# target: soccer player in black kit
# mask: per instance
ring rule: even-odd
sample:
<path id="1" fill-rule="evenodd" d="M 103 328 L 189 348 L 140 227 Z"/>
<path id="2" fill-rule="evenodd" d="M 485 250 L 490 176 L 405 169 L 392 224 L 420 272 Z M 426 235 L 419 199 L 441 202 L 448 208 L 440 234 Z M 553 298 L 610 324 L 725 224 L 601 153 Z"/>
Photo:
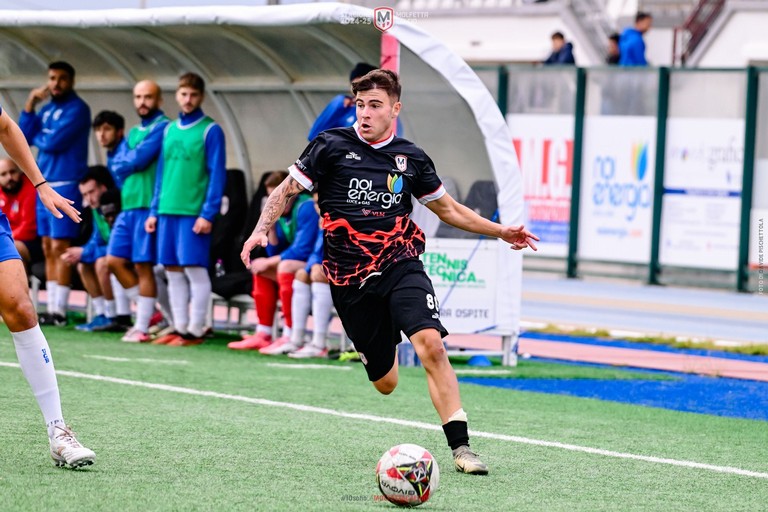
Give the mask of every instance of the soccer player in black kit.
<path id="1" fill-rule="evenodd" d="M 318 135 L 289 169 L 290 175 L 270 195 L 256 227 L 244 245 L 241 255 L 244 263 L 249 267 L 251 250 L 257 246 L 266 246 L 269 229 L 280 216 L 289 198 L 305 190 L 319 189 L 319 201 L 326 244 L 323 266 L 331 285 L 333 302 L 346 332 L 360 354 L 370 380 L 378 391 L 384 394 L 393 393 L 398 381 L 396 350 L 401 331 L 410 339 L 426 371 L 430 396 L 440 417 L 447 440 L 452 450 L 456 471 L 485 475 L 489 469 L 470 448 L 466 413 L 462 409 L 457 379 L 448 359 L 442 340 L 448 333 L 440 322 L 439 307 L 432 285 L 419 258 L 425 247 L 425 235 L 409 217 L 413 195 L 448 224 L 475 233 L 501 239 L 511 244 L 512 249 L 536 248 L 537 237 L 522 226 L 504 226 L 483 218 L 447 195 L 429 157 L 410 141 L 395 136 L 394 127 L 401 108 L 399 78 L 393 71 L 377 69 L 354 81 L 351 88 L 356 102 L 357 123 L 352 127 L 327 130 Z"/>

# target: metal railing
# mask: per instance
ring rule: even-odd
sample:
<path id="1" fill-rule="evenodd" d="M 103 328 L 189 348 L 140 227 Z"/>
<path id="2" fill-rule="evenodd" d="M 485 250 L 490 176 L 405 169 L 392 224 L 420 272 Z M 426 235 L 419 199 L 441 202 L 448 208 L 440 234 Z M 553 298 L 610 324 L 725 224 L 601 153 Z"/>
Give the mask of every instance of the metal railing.
<path id="1" fill-rule="evenodd" d="M 673 39 L 673 64 L 679 64 L 684 65 L 696 48 L 701 42 L 706 34 L 725 6 L 725 0 L 700 0 L 697 6 L 684 22 L 682 26 L 675 27 Z"/>

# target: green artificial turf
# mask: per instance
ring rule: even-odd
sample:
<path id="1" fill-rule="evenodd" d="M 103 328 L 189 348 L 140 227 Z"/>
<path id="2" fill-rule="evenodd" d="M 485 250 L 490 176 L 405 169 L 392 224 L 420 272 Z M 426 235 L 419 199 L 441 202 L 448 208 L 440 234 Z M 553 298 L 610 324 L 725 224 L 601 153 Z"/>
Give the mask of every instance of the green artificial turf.
<path id="1" fill-rule="evenodd" d="M 0 392 L 2 399 L 0 458 L 0 509 L 9 511 L 78 510 L 270 510 L 395 510 L 394 506 L 376 500 L 375 463 L 386 449 L 400 443 L 418 443 L 433 452 L 441 469 L 441 487 L 422 510 L 462 511 L 580 510 L 760 510 L 768 503 L 768 483 L 765 479 L 532 444 L 543 441 L 768 473 L 768 432 L 765 422 L 709 416 L 595 400 L 461 384 L 462 399 L 473 430 L 516 437 L 501 439 L 473 436 L 473 446 L 492 469 L 488 478 L 456 474 L 437 417 L 429 399 L 423 368 L 401 368 L 399 388 L 389 397 L 376 394 L 359 363 L 319 362 L 332 368 L 297 369 L 271 365 L 298 363 L 292 359 L 229 351 L 222 337 L 198 347 L 182 348 L 121 343 L 118 335 L 78 333 L 71 329 L 46 329 L 58 372 L 82 373 L 90 379 L 63 373 L 59 377 L 65 416 L 83 443 L 97 452 L 97 464 L 79 472 L 54 467 L 49 460 L 42 418 L 19 368 L 0 366 Z M 621 370 L 556 365 L 522 360 L 507 378 L 617 378 Z M 425 423 L 430 429 L 292 408 L 288 404 Z M 4 329 L 0 335 L 0 362 L 17 362 L 10 337 Z M 182 391 L 195 390 L 219 393 L 202 396 Z M 94 375 L 131 382 L 97 381 Z M 250 404 L 239 397 L 271 401 Z M 170 386 L 162 389 L 148 389 L 149 383 Z"/>

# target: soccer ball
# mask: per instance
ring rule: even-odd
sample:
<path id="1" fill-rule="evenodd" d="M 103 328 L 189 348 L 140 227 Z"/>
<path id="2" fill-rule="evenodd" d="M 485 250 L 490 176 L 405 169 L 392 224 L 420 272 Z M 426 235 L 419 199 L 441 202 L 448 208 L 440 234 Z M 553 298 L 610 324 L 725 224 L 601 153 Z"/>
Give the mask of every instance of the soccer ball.
<path id="1" fill-rule="evenodd" d="M 412 444 L 402 444 L 393 447 L 383 454 L 376 467 L 377 481 L 380 489 L 385 498 L 396 505 L 408 507 L 417 506 L 427 501 L 438 488 L 439 480 L 439 469 L 436 461 L 429 451 L 422 447 Z"/>

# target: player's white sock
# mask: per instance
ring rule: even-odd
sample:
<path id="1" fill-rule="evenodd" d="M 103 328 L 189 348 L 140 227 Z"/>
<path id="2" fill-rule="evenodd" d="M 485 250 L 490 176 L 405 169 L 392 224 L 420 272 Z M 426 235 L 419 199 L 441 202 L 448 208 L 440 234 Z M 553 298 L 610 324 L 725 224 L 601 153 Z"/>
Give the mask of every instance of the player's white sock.
<path id="1" fill-rule="evenodd" d="M 19 363 L 23 373 L 31 388 L 43 415 L 50 434 L 55 426 L 64 426 L 64 422 L 61 408 L 60 397 L 53 361 L 47 341 L 39 326 L 39 324 L 25 331 L 11 333 L 14 343 Z"/>
<path id="2" fill-rule="evenodd" d="M 327 334 L 331 316 L 331 310 L 333 306 L 329 283 L 314 282 L 311 284 L 312 304 L 312 309 L 314 324 L 314 330 L 311 345 L 321 348 L 325 348 L 326 344 Z"/>
<path id="3" fill-rule="evenodd" d="M 66 316 L 71 288 L 70 286 L 66 286 L 59 284 L 56 288 L 56 312 L 62 315 Z"/>
<path id="4" fill-rule="evenodd" d="M 172 322 L 172 312 L 168 292 L 168 286 L 166 274 L 164 267 L 161 265 L 157 265 L 153 267 L 157 289 L 157 304 L 164 317 L 169 323 Z"/>
<path id="5" fill-rule="evenodd" d="M 129 300 L 134 303 L 138 303 L 139 292 L 139 288 L 137 284 L 134 286 L 129 288 L 125 288 L 125 292 Z"/>
<path id="6" fill-rule="evenodd" d="M 137 311 L 135 324 L 135 328 L 144 333 L 147 333 L 149 329 L 149 324 L 155 308 L 155 297 L 150 297 L 138 296 Z"/>
<path id="7" fill-rule="evenodd" d="M 174 328 L 179 333 L 184 334 L 188 332 L 189 316 L 189 307 L 190 287 L 184 272 L 167 271 L 166 273 L 168 277 L 168 285 L 169 299 L 172 312 Z"/>
<path id="8" fill-rule="evenodd" d="M 285 337 L 289 339 L 291 339 L 292 333 L 292 327 L 286 326 L 288 325 L 284 325 L 282 331 L 282 336 L 280 337 Z"/>
<path id="9" fill-rule="evenodd" d="M 269 326 L 260 324 L 258 324 L 256 329 L 256 333 L 263 333 L 271 335 L 273 330 L 273 326 Z"/>
<path id="10" fill-rule="evenodd" d="M 197 266 L 185 267 L 184 271 L 189 280 L 191 293 L 191 306 L 189 332 L 195 336 L 201 337 L 205 328 L 211 297 L 211 284 L 210 277 L 206 268 Z"/>
<path id="11" fill-rule="evenodd" d="M 105 315 L 105 300 L 103 296 L 98 297 L 92 297 L 92 301 L 94 317 L 95 316 Z"/>
<path id="12" fill-rule="evenodd" d="M 115 302 L 115 311 L 117 316 L 129 316 L 131 313 L 131 309 L 130 300 L 127 295 L 125 288 L 121 285 L 113 274 L 110 276 Z"/>
<path id="13" fill-rule="evenodd" d="M 116 314 L 116 302 L 113 298 L 113 300 L 106 300 L 105 298 L 105 316 L 108 318 L 115 318 Z"/>
<path id="14" fill-rule="evenodd" d="M 460 409 L 456 411 L 451 415 L 446 423 L 448 423 L 452 421 L 461 421 L 466 422 L 468 421 L 467 416 L 467 415 L 463 409 L 464 408 L 460 408 Z"/>
<path id="15" fill-rule="evenodd" d="M 306 331 L 306 324 L 309 316 L 312 298 L 310 285 L 303 282 L 295 278 L 293 284 L 292 305 L 291 305 L 293 329 L 292 331 L 291 342 L 296 345 L 303 345 Z"/>
<path id="16" fill-rule="evenodd" d="M 47 304 L 47 313 L 57 313 L 57 295 L 56 291 L 58 287 L 58 282 L 56 281 L 46 280 Z"/>

